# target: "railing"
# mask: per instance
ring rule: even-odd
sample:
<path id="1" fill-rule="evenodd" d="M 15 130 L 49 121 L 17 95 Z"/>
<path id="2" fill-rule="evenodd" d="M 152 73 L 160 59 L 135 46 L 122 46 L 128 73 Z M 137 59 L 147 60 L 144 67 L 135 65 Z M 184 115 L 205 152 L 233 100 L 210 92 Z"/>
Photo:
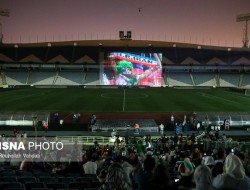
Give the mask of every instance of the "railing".
<path id="1" fill-rule="evenodd" d="M 107 145 L 105 144 L 113 145 L 114 143 L 114 139 L 111 137 L 95 136 L 59 136 L 55 137 L 56 142 L 57 141 L 61 141 L 64 142 L 68 144 L 72 144 L 76 142 L 79 143 L 81 143 L 85 145 L 94 145 L 95 142 L 99 142 L 97 143 L 100 144 Z M 121 139 L 123 139 L 122 137 Z"/>
<path id="2" fill-rule="evenodd" d="M 243 146 L 250 146 L 250 142 L 246 142 L 230 141 L 213 141 L 212 143 L 211 141 L 211 146 L 214 148 L 218 149 L 219 148 L 235 148 L 242 149 Z"/>
<path id="3" fill-rule="evenodd" d="M 195 137 L 195 140 L 198 141 L 202 140 L 202 138 L 207 134 L 204 132 L 199 135 Z"/>
<path id="4" fill-rule="evenodd" d="M 55 141 L 59 141 L 63 142 L 67 144 L 74 144 L 75 142 L 80 143 L 84 145 L 94 145 L 95 142 L 98 142 L 98 144 L 103 145 L 114 145 L 115 139 L 115 137 L 92 136 L 57 136 L 56 138 L 55 136 Z M 225 141 L 212 141 L 206 142 L 206 147 L 210 149 L 214 149 L 222 148 L 229 149 L 233 148 L 242 149 L 244 146 L 249 147 L 250 147 L 250 142 L 244 142 L 232 141 L 232 139 L 229 139 Z M 204 144 L 205 142 L 201 140 L 197 140 L 197 143 L 200 144 Z M 159 136 L 156 137 L 152 137 L 151 140 L 156 140 L 161 137 Z M 183 143 L 177 145 L 184 146 L 186 143 L 186 141 L 183 141 Z M 202 134 L 196 137 L 201 138 L 204 136 L 204 134 Z M 125 138 L 124 137 L 120 137 L 120 140 L 124 140 L 125 142 Z"/>

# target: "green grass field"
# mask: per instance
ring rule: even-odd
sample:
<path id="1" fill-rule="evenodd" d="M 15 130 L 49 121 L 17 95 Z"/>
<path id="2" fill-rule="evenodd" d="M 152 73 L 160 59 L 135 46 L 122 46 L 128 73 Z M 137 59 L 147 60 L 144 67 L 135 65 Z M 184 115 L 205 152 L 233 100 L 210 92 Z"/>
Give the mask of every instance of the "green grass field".
<path id="1" fill-rule="evenodd" d="M 240 93 L 216 89 L 210 90 L 190 90 L 167 88 L 150 88 L 110 89 L 98 89 L 80 88 L 58 89 L 41 89 L 29 88 L 27 89 L 3 90 L 0 91 L 0 111 L 22 111 L 27 112 L 31 111 L 42 112 L 48 111 L 49 112 L 69 112 L 73 111 L 84 112 L 191 112 L 195 111 L 216 112 L 250 112 L 250 97 Z"/>

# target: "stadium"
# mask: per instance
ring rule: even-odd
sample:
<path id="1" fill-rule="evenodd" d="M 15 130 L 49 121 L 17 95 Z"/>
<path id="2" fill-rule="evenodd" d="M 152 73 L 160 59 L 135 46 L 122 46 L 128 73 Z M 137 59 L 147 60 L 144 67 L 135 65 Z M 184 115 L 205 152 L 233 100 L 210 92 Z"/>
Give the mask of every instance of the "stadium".
<path id="1" fill-rule="evenodd" d="M 246 48 L 221 47 L 171 42 L 133 40 L 129 38 L 119 40 L 100 40 L 22 44 L 1 44 L 0 49 L 0 123 L 2 130 L 2 137 L 11 136 L 17 132 L 27 132 L 30 140 L 45 137 L 66 143 L 70 150 L 76 142 L 83 146 L 95 145 L 111 146 L 117 143 L 117 138 L 129 144 L 134 140 L 151 137 L 154 143 L 164 135 L 168 137 L 181 134 L 188 138 L 190 134 L 195 134 L 196 143 L 202 140 L 208 132 L 225 134 L 230 140 L 217 142 L 212 147 L 237 148 L 248 148 L 250 119 L 250 99 L 249 94 L 250 82 L 250 50 Z M 59 175 L 50 175 L 46 180 L 57 180 L 44 182 L 46 186 L 55 189 L 61 187 L 87 189 L 86 187 L 97 188 L 100 182 L 87 182 L 79 176 L 75 176 L 71 173 L 63 176 L 63 181 L 68 177 L 74 178 L 72 182 L 59 181 Z M 32 170 L 32 176 L 41 174 L 36 170 Z M 18 170 L 15 175 L 21 176 L 25 173 Z M 162 131 L 160 127 L 162 123 L 165 127 Z M 172 180 L 178 177 L 173 173 Z M 27 189 L 29 183 L 23 182 Z M 42 177 L 36 176 L 41 183 Z M 93 175 L 87 179 L 94 179 Z M 181 128 L 176 130 L 176 125 Z M 136 126 L 140 126 L 138 132 Z M 201 126 L 198 130 L 197 124 Z M 119 67 L 121 63 L 125 64 Z M 33 159 L 37 159 L 34 155 Z"/>
<path id="2" fill-rule="evenodd" d="M 104 2 L 97 0 L 53 1 L 45 0 L 41 1 L 23 0 L 15 1 L 1 0 L 0 17 L 0 190 L 194 190 L 250 190 L 250 53 L 248 24 L 250 19 L 249 0 L 230 1 L 226 0 L 214 1 L 127 0 L 123 1 L 109 0 Z M 243 24 L 243 33 L 239 28 Z"/>
<path id="3" fill-rule="evenodd" d="M 50 120 L 46 121 L 52 124 L 53 114 L 59 112 L 64 121 L 64 125 L 71 122 L 74 113 L 81 112 L 81 122 L 85 126 L 89 124 L 91 114 L 95 113 L 99 119 L 109 115 L 108 112 L 116 115 L 113 119 L 125 118 L 129 114 L 138 119 L 147 113 L 154 113 L 157 117 L 157 124 L 162 123 L 167 125 L 170 120 L 170 115 L 175 114 L 179 124 L 185 114 L 191 115 L 195 112 L 203 112 L 202 116 L 206 113 L 219 112 L 220 114 L 212 114 L 211 119 L 219 118 L 215 123 L 230 117 L 237 127 L 248 127 L 239 120 L 247 120 L 243 123 L 248 123 L 249 102 L 248 93 L 250 76 L 249 71 L 250 56 L 248 48 L 236 48 L 205 46 L 193 44 L 151 41 L 143 41 L 128 39 L 118 40 L 99 40 L 71 42 L 38 43 L 30 44 L 2 44 L 0 57 L 1 65 L 1 85 L 2 89 L 1 112 L 29 112 L 34 115 L 41 112 L 47 113 Z M 154 52 L 161 58 L 160 74 L 155 71 L 138 84 L 111 84 L 110 78 L 114 76 L 111 63 L 115 59 L 120 60 L 130 56 L 127 60 L 134 61 L 134 73 L 139 76 L 142 72 L 154 67 L 154 63 L 145 65 L 146 60 L 135 63 L 135 59 L 148 56 L 153 56 Z M 110 79 L 107 85 L 103 76 Z M 9 100 L 4 99 L 5 92 Z M 237 116 L 230 116 L 235 111 Z M 131 55 L 138 56 L 132 59 Z M 71 101 L 67 102 L 68 97 Z"/>

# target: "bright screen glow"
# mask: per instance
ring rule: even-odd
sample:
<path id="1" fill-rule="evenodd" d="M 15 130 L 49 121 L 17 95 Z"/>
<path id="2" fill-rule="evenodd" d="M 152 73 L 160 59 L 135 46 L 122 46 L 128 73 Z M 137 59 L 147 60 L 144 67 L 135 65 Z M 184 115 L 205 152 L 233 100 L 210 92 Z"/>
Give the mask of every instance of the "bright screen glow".
<path id="1" fill-rule="evenodd" d="M 117 52 L 109 53 L 104 63 L 104 71 L 103 69 L 101 84 L 104 85 L 114 85 L 131 86 L 135 86 L 139 85 L 142 86 L 161 86 L 162 74 L 162 53 L 137 53 Z"/>

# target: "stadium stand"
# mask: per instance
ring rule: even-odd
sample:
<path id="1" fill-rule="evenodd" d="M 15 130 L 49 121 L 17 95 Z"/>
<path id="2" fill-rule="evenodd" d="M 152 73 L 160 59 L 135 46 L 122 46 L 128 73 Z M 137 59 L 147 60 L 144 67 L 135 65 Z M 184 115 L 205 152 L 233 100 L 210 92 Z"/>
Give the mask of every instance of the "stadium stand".
<path id="1" fill-rule="evenodd" d="M 99 79 L 99 74 L 100 76 L 99 72 L 93 71 L 88 71 L 86 74 L 86 79 L 85 77 L 84 84 L 87 85 L 96 85 L 100 84 Z"/>
<path id="2" fill-rule="evenodd" d="M 83 85 L 98 88 L 100 84 L 101 68 L 107 54 L 114 51 L 143 52 L 157 52 L 162 53 L 163 61 L 163 71 L 162 86 L 167 85 L 175 87 L 205 87 L 250 88 L 249 62 L 250 58 L 249 49 L 236 48 L 218 47 L 202 46 L 195 44 L 168 43 L 130 40 L 130 41 L 94 41 L 78 42 L 76 47 L 72 42 L 32 44 L 19 44 L 17 49 L 11 44 L 0 44 L 0 87 L 7 85 L 21 87 L 27 85 L 55 87 L 75 87 Z M 215 114 L 209 117 L 212 131 L 208 135 L 204 132 L 193 131 L 199 135 L 192 141 L 188 130 L 185 132 L 185 127 L 180 131 L 185 133 L 182 137 L 175 134 L 173 128 L 166 128 L 165 133 L 160 135 L 158 125 L 154 119 L 98 119 L 94 125 L 88 126 L 91 131 L 84 130 L 74 123 L 75 130 L 78 126 L 78 131 L 73 134 L 73 123 L 67 123 L 67 119 L 72 122 L 72 114 L 65 113 L 64 124 L 69 127 L 67 132 L 60 130 L 65 127 L 53 122 L 55 131 L 40 131 L 41 136 L 46 135 L 56 136 L 55 140 L 63 140 L 71 144 L 76 142 L 81 143 L 85 146 L 81 153 L 77 168 L 81 168 L 87 159 L 99 158 L 98 170 L 104 169 L 104 160 L 115 162 L 123 161 L 130 167 L 140 167 L 139 159 L 145 159 L 140 157 L 136 153 L 143 153 L 147 156 L 156 156 L 158 161 L 165 157 L 169 162 L 168 172 L 172 179 L 163 179 L 176 184 L 174 180 L 178 179 L 178 161 L 184 161 L 184 155 L 193 158 L 198 147 L 201 154 L 197 156 L 202 159 L 202 150 L 208 150 L 204 153 L 212 153 L 213 150 L 222 148 L 226 154 L 233 148 L 241 149 L 245 146 L 249 146 L 248 142 L 241 143 L 223 139 L 221 135 L 215 136 L 216 128 L 223 126 L 224 119 L 230 118 L 231 125 L 237 125 L 243 128 L 243 120 L 249 122 L 249 115 L 229 115 L 225 113 L 219 116 Z M 49 163 L 45 161 L 41 165 L 33 163 L 27 171 L 20 171 L 20 163 L 13 159 L 9 161 L 0 158 L 0 189 L 11 189 L 27 190 L 35 188 L 48 189 L 95 189 L 101 185 L 97 179 L 99 172 L 90 177 L 83 172 L 78 173 L 69 166 L 70 160 L 60 157 L 65 162 Z M 127 144 L 118 145 L 110 141 L 112 129 L 123 135 Z M 141 135 L 133 135 L 135 122 L 140 125 Z M 195 119 L 201 121 L 211 113 L 202 113 L 199 119 L 199 113 Z M 36 132 L 32 127 L 28 134 L 34 137 Z M 176 121 L 183 121 L 183 116 L 177 116 Z M 224 136 L 233 134 L 233 131 L 226 131 Z M 150 51 L 148 47 L 149 42 L 152 45 Z M 245 138 L 249 140 L 249 135 L 245 134 Z M 99 48 L 99 43 L 106 44 Z M 164 118 L 166 123 L 170 117 Z M 6 117 L 2 113 L 0 117 Z M 33 121 L 34 117 L 28 119 Z M 245 122 L 244 126 L 250 124 Z M 169 154 L 172 157 L 166 158 Z M 129 129 L 130 133 L 126 133 Z M 150 137 L 152 133 L 154 137 Z"/>
<path id="3" fill-rule="evenodd" d="M 58 85 L 79 85 L 83 84 L 84 79 L 85 77 L 85 73 L 81 71 L 60 71 L 57 78 L 56 82 L 53 84 Z"/>
<path id="4" fill-rule="evenodd" d="M 194 86 L 192 79 L 189 72 L 180 72 L 176 73 L 178 72 L 172 73 L 172 72 L 170 73 L 169 71 L 168 76 L 168 85 L 173 86 Z"/>
<path id="5" fill-rule="evenodd" d="M 56 75 L 56 72 L 54 71 L 32 71 L 31 77 L 30 78 L 31 84 L 36 85 L 52 85 Z"/>
<path id="6" fill-rule="evenodd" d="M 243 77 L 244 79 L 242 83 L 242 86 L 240 87 L 248 88 L 249 90 L 250 86 L 250 74 L 249 73 L 245 73 Z"/>
<path id="7" fill-rule="evenodd" d="M 97 45 L 101 42 L 93 40 L 90 42 L 81 42 L 76 46 L 69 42 L 61 42 L 45 43 L 37 45 L 26 46 L 18 43 L 18 48 L 12 45 L 6 44 L 1 44 L 0 59 L 1 76 L 0 83 L 2 85 L 67 85 L 71 86 L 78 85 L 100 85 L 100 66 L 103 62 L 107 53 L 117 51 L 124 51 L 123 47 L 118 42 L 120 41 L 103 41 L 102 45 L 107 42 L 108 46 L 103 46 L 101 48 Z M 126 51 L 137 52 L 148 52 L 147 48 L 149 43 L 154 47 L 151 51 L 155 50 L 162 53 L 163 74 L 162 85 L 179 86 L 196 86 L 239 87 L 248 88 L 248 77 L 241 76 L 239 72 L 237 73 L 234 71 L 247 71 L 250 58 L 248 49 L 239 48 L 217 47 L 204 46 L 193 44 L 171 43 L 168 42 L 162 43 L 151 41 L 146 41 L 138 42 L 137 40 L 126 42 L 131 49 L 127 49 Z M 218 76 L 213 76 L 215 71 Z M 201 75 L 200 72 L 205 74 Z M 236 80 L 240 77 L 239 81 Z M 230 76 L 232 73 L 232 79 Z"/>
<path id="8" fill-rule="evenodd" d="M 240 74 L 236 73 L 219 73 L 220 85 L 222 87 L 239 87 L 240 81 Z"/>
<path id="9" fill-rule="evenodd" d="M 5 79 L 7 84 L 10 85 L 23 85 L 27 84 L 27 71 L 22 71 L 22 70 L 17 72 L 15 71 L 11 71 L 5 72 Z"/>
<path id="10" fill-rule="evenodd" d="M 194 72 L 192 74 L 195 86 L 209 86 L 209 87 L 213 86 L 217 86 L 216 83 L 215 74 L 213 73 L 204 73 L 198 72 L 200 73 Z"/>

